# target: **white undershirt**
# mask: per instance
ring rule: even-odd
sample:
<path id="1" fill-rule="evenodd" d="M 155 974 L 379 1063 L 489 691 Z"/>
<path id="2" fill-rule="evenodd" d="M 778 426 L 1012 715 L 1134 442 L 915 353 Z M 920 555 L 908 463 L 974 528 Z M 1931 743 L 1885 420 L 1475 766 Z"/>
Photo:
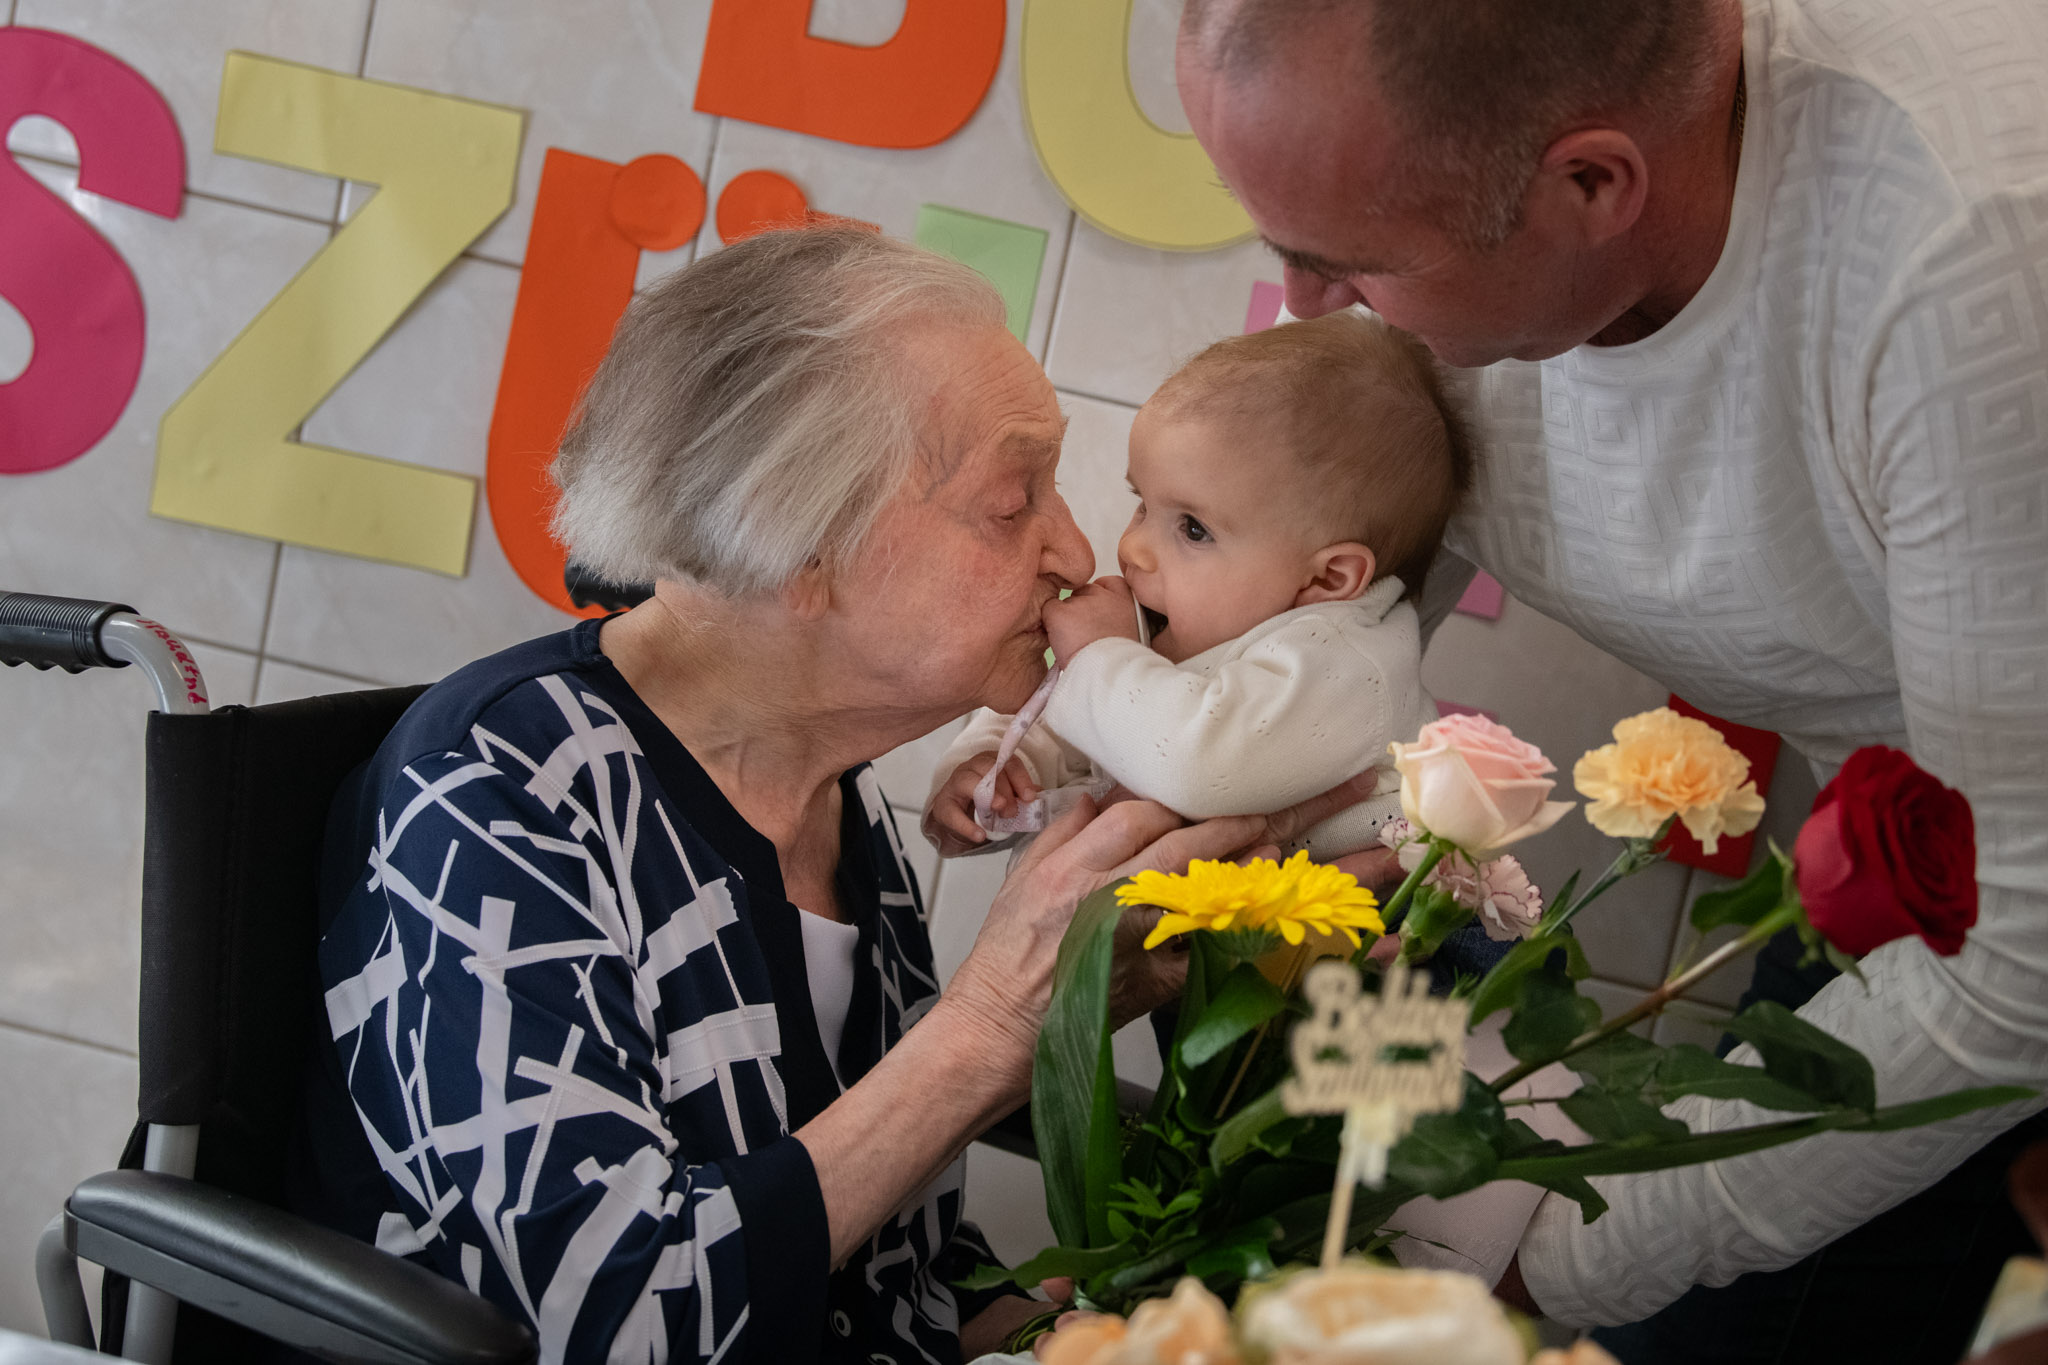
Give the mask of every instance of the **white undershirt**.
<path id="1" fill-rule="evenodd" d="M 817 1030 L 829 1064 L 838 1079 L 838 1057 L 854 987 L 854 957 L 859 935 L 858 926 L 827 919 L 821 915 L 800 910 L 806 967 Z"/>

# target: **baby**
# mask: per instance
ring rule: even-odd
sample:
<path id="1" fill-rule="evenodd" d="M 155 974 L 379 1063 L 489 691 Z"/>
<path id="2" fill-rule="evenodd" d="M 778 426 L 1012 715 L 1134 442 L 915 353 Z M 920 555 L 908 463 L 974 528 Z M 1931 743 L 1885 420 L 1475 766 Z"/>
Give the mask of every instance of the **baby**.
<path id="1" fill-rule="evenodd" d="M 1419 682 L 1420 642 L 1414 599 L 1454 504 L 1470 482 L 1471 456 L 1428 353 L 1418 342 L 1354 310 L 1217 342 L 1172 375 L 1138 413 L 1129 438 L 1128 479 L 1140 502 L 1117 547 L 1121 577 L 1106 577 L 1045 608 L 1045 624 L 1061 674 L 1041 719 L 994 781 L 993 814 L 1008 818 L 1047 791 L 1122 787 L 1193 819 L 1281 810 L 1373 768 L 1379 774 L 1374 796 L 1312 828 L 1300 845 L 1322 861 L 1375 844 L 1377 827 L 1400 810 L 1388 743 L 1409 740 L 1437 713 Z M 974 788 L 993 765 L 1010 717 L 979 711 L 940 761 L 922 824 L 926 835 L 946 857 L 1003 847 L 976 820 Z"/>

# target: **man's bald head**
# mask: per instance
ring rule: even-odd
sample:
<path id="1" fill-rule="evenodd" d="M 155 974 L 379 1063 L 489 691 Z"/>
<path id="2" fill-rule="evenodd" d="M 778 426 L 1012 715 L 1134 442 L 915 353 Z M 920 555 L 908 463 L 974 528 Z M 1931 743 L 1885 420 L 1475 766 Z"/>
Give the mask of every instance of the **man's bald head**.
<path id="1" fill-rule="evenodd" d="M 1729 0 L 1187 0 L 1182 29 L 1183 53 L 1229 82 L 1257 81 L 1285 68 L 1310 46 L 1326 64 L 1334 50 L 1351 56 L 1339 66 L 1377 94 L 1403 149 L 1391 196 L 1397 206 L 1422 212 L 1467 246 L 1495 246 L 1517 228 L 1524 191 L 1546 147 L 1560 134 L 1580 122 L 1681 123 L 1698 116 L 1714 98 L 1714 16 Z"/>

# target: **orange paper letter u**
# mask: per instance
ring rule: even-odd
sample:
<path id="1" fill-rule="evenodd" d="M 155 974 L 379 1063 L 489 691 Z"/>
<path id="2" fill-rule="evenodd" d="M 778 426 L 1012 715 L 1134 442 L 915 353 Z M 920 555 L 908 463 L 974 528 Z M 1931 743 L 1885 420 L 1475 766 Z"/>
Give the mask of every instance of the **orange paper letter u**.
<path id="1" fill-rule="evenodd" d="M 811 0 L 714 0 L 694 105 L 700 111 L 863 146 L 916 149 L 946 140 L 969 119 L 992 84 L 1000 60 L 1006 25 L 1005 0 L 908 0 L 899 30 L 887 43 L 868 48 L 809 35 Z"/>

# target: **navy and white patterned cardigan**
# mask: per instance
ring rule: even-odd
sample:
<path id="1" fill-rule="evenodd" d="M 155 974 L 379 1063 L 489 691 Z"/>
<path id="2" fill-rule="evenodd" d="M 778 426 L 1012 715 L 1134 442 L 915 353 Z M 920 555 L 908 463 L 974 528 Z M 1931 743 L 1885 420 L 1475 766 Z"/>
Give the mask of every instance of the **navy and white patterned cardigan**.
<path id="1" fill-rule="evenodd" d="M 599 651 L 596 621 L 471 664 L 425 694 L 339 798 L 329 836 L 320 965 L 340 1071 L 383 1178 L 377 1244 L 420 1260 L 535 1324 L 544 1361 L 958 1361 L 957 1323 L 987 1302 L 947 1285 L 991 1253 L 962 1212 L 959 1162 L 836 1272 L 828 1273 L 827 1219 L 810 1157 L 792 1134 L 840 1094 L 812 1015 L 798 912 L 785 898 L 773 845 L 749 826 Z M 857 980 L 837 1064 L 856 1080 L 933 1005 L 938 989 L 918 891 L 870 768 L 846 774 L 840 896 L 859 926 Z"/>

